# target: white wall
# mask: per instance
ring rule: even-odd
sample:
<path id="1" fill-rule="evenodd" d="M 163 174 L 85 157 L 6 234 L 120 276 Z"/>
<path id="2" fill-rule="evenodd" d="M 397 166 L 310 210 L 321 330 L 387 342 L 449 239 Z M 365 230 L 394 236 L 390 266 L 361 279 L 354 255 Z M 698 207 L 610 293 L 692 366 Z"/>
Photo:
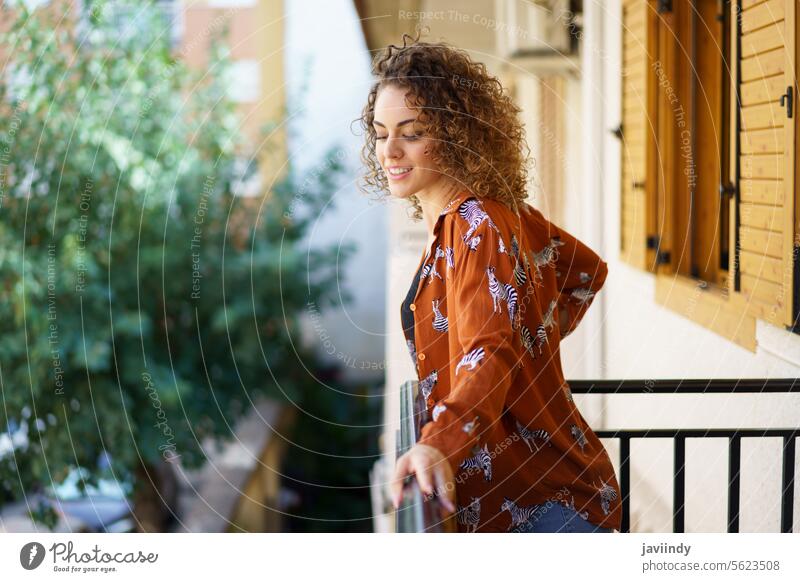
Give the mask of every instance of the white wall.
<path id="1" fill-rule="evenodd" d="M 584 70 L 584 78 L 601 78 L 605 89 L 585 105 L 584 112 L 594 111 L 595 121 L 603 131 L 587 131 L 593 151 L 602 152 L 599 180 L 589 182 L 587 195 L 602 202 L 595 229 L 602 234 L 603 254 L 609 265 L 609 273 L 600 304 L 606 342 L 601 370 L 604 378 L 759 378 L 800 377 L 800 336 L 759 321 L 757 328 L 757 353 L 752 353 L 655 303 L 655 277 L 619 261 L 620 215 L 620 143 L 606 129 L 619 126 L 621 91 L 620 75 L 621 15 L 620 0 L 589 1 L 584 4 L 587 31 L 596 30 L 597 36 L 586 36 L 587 50 L 600 57 L 583 61 L 602 70 Z M 681 396 L 642 395 L 605 397 L 604 418 L 595 417 L 593 425 L 613 428 L 698 427 L 800 427 L 800 398 L 777 395 L 733 395 Z M 726 514 L 727 448 L 723 440 L 688 441 L 687 446 L 686 531 L 725 531 Z M 672 493 L 672 441 L 636 443 L 632 446 L 632 530 L 637 531 L 671 531 Z M 778 441 L 772 438 L 743 442 L 740 531 L 779 531 L 781 459 Z M 799 507 L 800 487 L 795 486 L 795 508 Z M 800 527 L 800 511 L 795 510 L 794 528 Z M 800 456 L 795 469 L 800 476 Z"/>
<path id="2" fill-rule="evenodd" d="M 386 255 L 387 207 L 371 202 L 356 189 L 355 184 L 361 173 L 359 153 L 362 141 L 358 134 L 358 124 L 350 123 L 360 115 L 371 82 L 369 59 L 352 0 L 293 0 L 285 2 L 287 17 L 285 58 L 290 110 L 302 108 L 302 115 L 292 120 L 291 127 L 295 133 L 289 143 L 289 155 L 298 168 L 316 170 L 324 160 L 323 153 L 334 143 L 342 147 L 337 157 L 346 165 L 345 180 L 335 197 L 335 207 L 324 211 L 307 239 L 310 246 L 323 246 L 353 241 L 358 245 L 356 254 L 340 272 L 339 284 L 353 296 L 353 303 L 345 308 L 330 309 L 317 319 L 309 312 L 304 328 L 304 338 L 325 358 L 343 363 L 346 377 L 353 379 L 381 379 L 384 374 Z M 297 96 L 303 83 L 308 83 L 304 101 L 299 103 Z"/>

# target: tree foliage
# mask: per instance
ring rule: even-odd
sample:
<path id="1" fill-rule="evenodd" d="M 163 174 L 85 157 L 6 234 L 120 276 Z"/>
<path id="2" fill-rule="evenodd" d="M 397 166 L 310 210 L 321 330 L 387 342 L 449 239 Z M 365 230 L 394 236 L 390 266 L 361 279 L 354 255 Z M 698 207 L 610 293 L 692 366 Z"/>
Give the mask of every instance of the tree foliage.
<path id="1" fill-rule="evenodd" d="M 137 15 L 126 34 L 120 29 L 119 14 L 101 3 L 90 4 L 85 18 L 73 26 L 56 25 L 41 9 L 31 13 L 19 6 L 1 41 L 12 55 L 0 87 L 0 383 L 0 503 L 45 490 L 77 466 L 85 470 L 87 484 L 100 476 L 105 451 L 112 460 L 107 470 L 121 482 L 133 485 L 136 466 L 178 458 L 187 466 L 204 461 L 199 445 L 206 437 L 223 438 L 257 395 L 268 395 L 294 402 L 312 387 L 306 367 L 313 357 L 303 351 L 298 338 L 297 317 L 308 305 L 331 306 L 339 295 L 334 278 L 353 248 L 305 248 L 301 245 L 310 221 L 328 204 L 340 166 L 334 158 L 318 176 L 296 176 L 292 170 L 249 206 L 232 192 L 240 178 L 240 160 L 247 155 L 235 109 L 224 88 L 227 56 L 221 43 L 215 41 L 208 70 L 194 73 L 173 55 L 160 13 L 140 2 L 131 3 Z"/>

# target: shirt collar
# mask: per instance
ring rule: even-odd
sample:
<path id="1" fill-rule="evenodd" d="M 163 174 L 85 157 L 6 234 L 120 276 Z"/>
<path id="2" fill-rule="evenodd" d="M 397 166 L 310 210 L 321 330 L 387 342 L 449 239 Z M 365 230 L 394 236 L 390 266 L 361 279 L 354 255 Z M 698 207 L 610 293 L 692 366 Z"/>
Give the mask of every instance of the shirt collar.
<path id="1" fill-rule="evenodd" d="M 465 200 L 469 198 L 475 196 L 468 190 L 463 190 L 458 192 L 454 198 L 445 207 L 440 214 L 441 216 L 455 212 L 461 205 Z"/>

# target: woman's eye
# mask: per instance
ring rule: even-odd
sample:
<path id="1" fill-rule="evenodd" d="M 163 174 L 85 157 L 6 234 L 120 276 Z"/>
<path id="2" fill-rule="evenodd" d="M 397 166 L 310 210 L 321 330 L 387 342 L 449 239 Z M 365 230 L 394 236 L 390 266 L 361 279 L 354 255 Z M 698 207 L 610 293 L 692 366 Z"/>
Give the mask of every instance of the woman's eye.
<path id="1" fill-rule="evenodd" d="M 419 133 L 418 134 L 412 135 L 405 135 L 401 136 L 402 138 L 411 141 L 413 141 L 420 138 L 423 134 Z M 388 136 L 376 136 L 376 140 L 383 140 L 387 139 Z"/>

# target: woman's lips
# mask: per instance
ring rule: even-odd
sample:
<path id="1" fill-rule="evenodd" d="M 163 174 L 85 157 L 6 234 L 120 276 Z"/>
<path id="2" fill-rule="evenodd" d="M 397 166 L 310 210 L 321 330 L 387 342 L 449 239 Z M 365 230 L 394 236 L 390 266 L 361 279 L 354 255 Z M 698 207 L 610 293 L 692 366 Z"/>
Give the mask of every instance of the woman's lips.
<path id="1" fill-rule="evenodd" d="M 386 173 L 390 179 L 394 181 L 401 180 L 407 177 L 413 170 L 413 168 L 406 168 L 409 170 L 405 172 L 400 174 L 393 174 L 388 170 L 387 169 Z"/>

